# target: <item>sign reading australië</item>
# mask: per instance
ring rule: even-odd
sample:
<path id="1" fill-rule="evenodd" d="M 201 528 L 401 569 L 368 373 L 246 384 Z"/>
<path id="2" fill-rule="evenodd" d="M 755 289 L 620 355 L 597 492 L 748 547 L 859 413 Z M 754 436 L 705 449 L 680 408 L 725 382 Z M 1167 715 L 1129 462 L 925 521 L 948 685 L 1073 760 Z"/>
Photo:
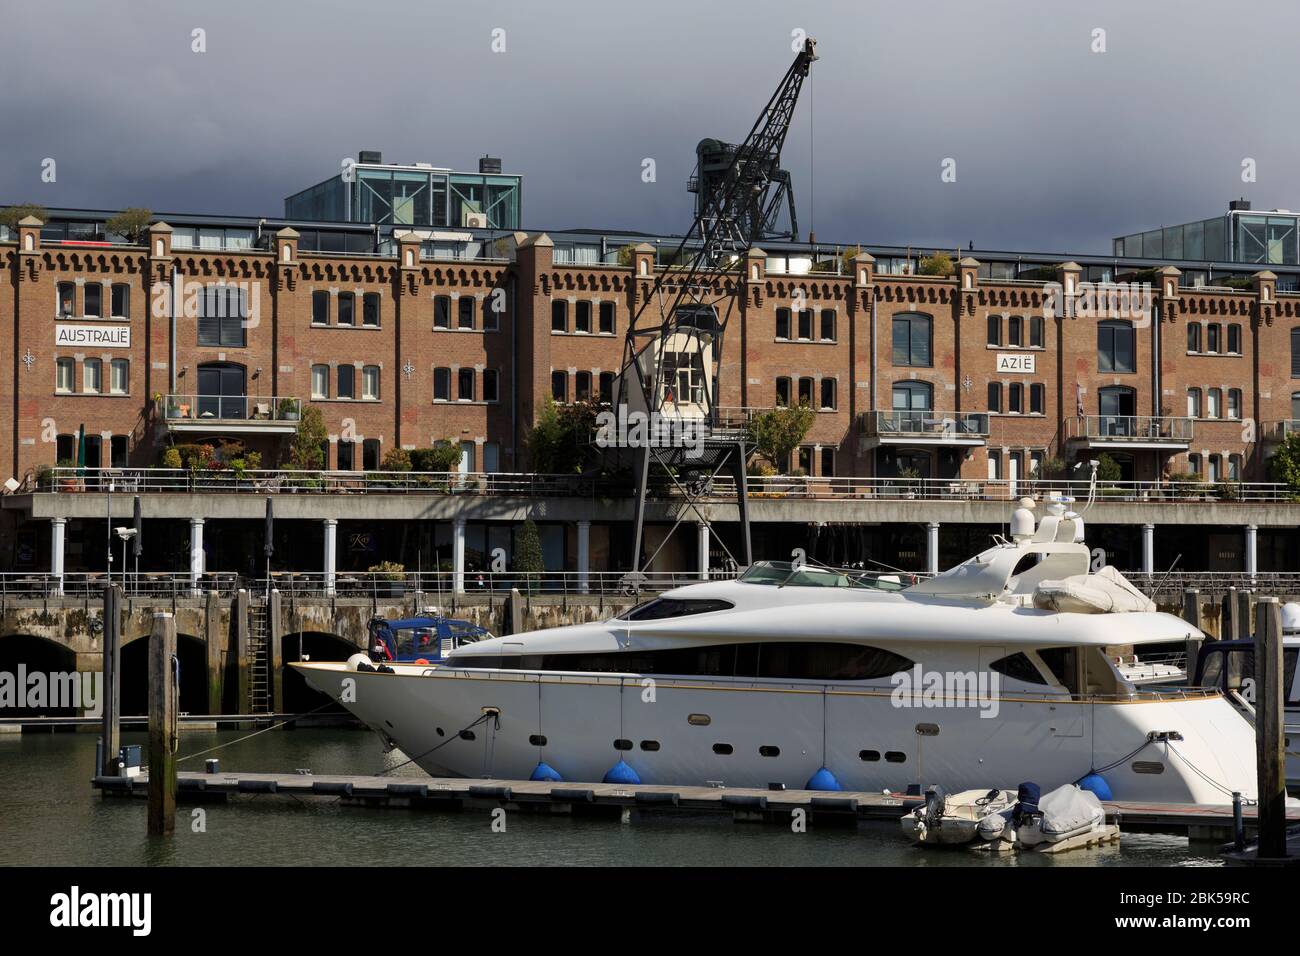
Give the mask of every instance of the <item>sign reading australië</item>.
<path id="1" fill-rule="evenodd" d="M 112 326 L 56 324 L 56 347 L 87 347 L 130 348 L 130 326 Z"/>

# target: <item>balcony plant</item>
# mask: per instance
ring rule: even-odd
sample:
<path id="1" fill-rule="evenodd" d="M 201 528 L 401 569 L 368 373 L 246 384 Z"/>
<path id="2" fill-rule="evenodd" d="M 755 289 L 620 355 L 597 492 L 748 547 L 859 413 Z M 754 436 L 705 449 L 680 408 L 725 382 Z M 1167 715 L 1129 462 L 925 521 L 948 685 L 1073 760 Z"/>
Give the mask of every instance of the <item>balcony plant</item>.
<path id="1" fill-rule="evenodd" d="M 164 449 L 160 457 L 160 467 L 170 469 L 179 469 L 183 467 L 183 464 L 180 451 L 175 446 Z"/>
<path id="2" fill-rule="evenodd" d="M 277 409 L 277 416 L 278 420 L 287 421 L 298 421 L 300 417 L 300 406 L 297 400 L 290 398 L 282 398 L 278 404 Z"/>
<path id="3" fill-rule="evenodd" d="M 802 443 L 815 420 L 816 414 L 806 403 L 795 406 L 779 406 L 754 413 L 746 423 L 747 438 L 757 453 L 779 470 L 783 463 L 787 466 L 795 449 Z"/>
<path id="4" fill-rule="evenodd" d="M 1300 432 L 1289 432 L 1279 445 L 1275 453 L 1268 462 L 1272 480 L 1286 484 L 1293 498 L 1300 497 Z"/>
<path id="5" fill-rule="evenodd" d="M 386 560 L 371 566 L 367 570 L 374 575 L 376 594 L 392 597 L 399 597 L 405 594 L 406 588 L 406 577 L 404 565 L 400 563 Z"/>
<path id="6" fill-rule="evenodd" d="M 904 497 L 911 499 L 916 497 L 920 488 L 921 474 L 919 470 L 911 467 L 899 469 L 898 474 L 899 483 L 904 490 Z"/>
<path id="7" fill-rule="evenodd" d="M 47 490 L 53 483 L 53 468 L 47 464 L 41 464 L 36 466 L 33 472 L 33 479 L 35 487 L 39 490 Z"/>
<path id="8" fill-rule="evenodd" d="M 66 473 L 59 480 L 59 489 L 62 491 L 77 491 L 79 484 L 78 479 Z M 64 458 L 56 461 L 56 468 L 70 470 L 76 467 L 75 463 L 72 459 Z"/>

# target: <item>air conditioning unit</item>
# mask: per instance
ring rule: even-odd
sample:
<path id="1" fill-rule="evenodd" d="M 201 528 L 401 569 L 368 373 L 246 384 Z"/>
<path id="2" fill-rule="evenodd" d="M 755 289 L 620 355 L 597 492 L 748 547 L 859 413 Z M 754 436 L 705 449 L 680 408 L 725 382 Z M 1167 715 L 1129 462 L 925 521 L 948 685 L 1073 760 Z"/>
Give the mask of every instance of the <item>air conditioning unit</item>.
<path id="1" fill-rule="evenodd" d="M 463 228 L 475 228 L 484 229 L 488 228 L 488 219 L 486 214 L 482 212 L 473 212 L 465 209 L 462 214 L 462 222 L 461 224 Z"/>

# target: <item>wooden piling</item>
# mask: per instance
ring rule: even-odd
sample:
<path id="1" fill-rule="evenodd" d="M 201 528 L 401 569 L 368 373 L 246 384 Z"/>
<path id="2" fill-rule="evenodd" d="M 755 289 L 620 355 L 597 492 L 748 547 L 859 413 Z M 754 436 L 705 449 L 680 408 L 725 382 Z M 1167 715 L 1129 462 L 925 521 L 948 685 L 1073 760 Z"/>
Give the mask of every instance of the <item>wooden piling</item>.
<path id="1" fill-rule="evenodd" d="M 281 591 L 273 589 L 269 596 L 267 611 L 267 631 L 269 675 L 271 698 L 271 708 L 274 713 L 283 713 L 283 608 Z"/>
<path id="2" fill-rule="evenodd" d="M 1241 632 L 1239 616 L 1238 591 L 1235 586 L 1229 586 L 1222 602 L 1221 624 L 1220 631 L 1221 638 L 1235 640 L 1239 639 L 1243 636 Z"/>
<path id="3" fill-rule="evenodd" d="M 1237 603 L 1233 618 L 1235 636 L 1241 639 L 1250 639 L 1256 629 L 1252 627 L 1251 610 L 1254 599 L 1254 593 L 1249 589 L 1240 589 L 1237 593 Z"/>
<path id="4" fill-rule="evenodd" d="M 177 763 L 179 700 L 179 669 L 176 647 L 176 626 L 174 617 L 169 612 L 155 612 L 149 642 L 148 676 L 149 682 L 149 759 L 149 779 L 148 832 L 152 835 L 168 836 L 174 832 L 177 783 Z"/>
<path id="5" fill-rule="evenodd" d="M 251 713 L 251 703 L 250 696 L 251 674 L 250 635 L 249 627 L 250 603 L 248 590 L 242 588 L 237 591 L 232 610 L 232 629 L 234 633 L 236 664 L 236 707 L 235 712 L 242 715 Z"/>
<path id="6" fill-rule="evenodd" d="M 1286 828 L 1285 744 L 1283 730 L 1283 657 L 1280 603 L 1277 597 L 1261 597 L 1257 605 L 1258 622 L 1255 649 L 1255 668 L 1256 688 L 1255 717 L 1257 754 L 1259 835 L 1257 858 L 1285 858 L 1287 849 Z"/>
<path id="7" fill-rule="evenodd" d="M 102 702 L 103 738 L 102 761 L 99 772 L 105 775 L 117 775 L 117 760 L 121 744 L 120 731 L 121 709 L 120 704 L 121 590 L 115 586 L 107 586 L 103 594 L 103 666 L 102 670 L 103 686 L 101 690 Z"/>
<path id="8" fill-rule="evenodd" d="M 1186 668 L 1188 681 L 1193 680 L 1196 664 L 1202 643 L 1200 594 L 1198 589 L 1190 588 L 1184 590 L 1182 615 L 1183 619 L 1196 629 L 1196 633 L 1186 639 Z"/>

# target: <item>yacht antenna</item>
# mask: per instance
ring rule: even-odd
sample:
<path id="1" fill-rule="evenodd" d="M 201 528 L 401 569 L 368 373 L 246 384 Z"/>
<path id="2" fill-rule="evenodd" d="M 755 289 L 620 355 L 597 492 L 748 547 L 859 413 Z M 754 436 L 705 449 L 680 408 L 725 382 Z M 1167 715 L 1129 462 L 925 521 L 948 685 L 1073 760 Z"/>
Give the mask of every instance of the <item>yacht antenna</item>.
<path id="1" fill-rule="evenodd" d="M 1162 578 L 1159 585 L 1152 590 L 1158 594 L 1159 590 L 1172 574 L 1173 571 L 1181 560 L 1182 556 L 1180 552 L 1175 558 L 1171 565 Z"/>

